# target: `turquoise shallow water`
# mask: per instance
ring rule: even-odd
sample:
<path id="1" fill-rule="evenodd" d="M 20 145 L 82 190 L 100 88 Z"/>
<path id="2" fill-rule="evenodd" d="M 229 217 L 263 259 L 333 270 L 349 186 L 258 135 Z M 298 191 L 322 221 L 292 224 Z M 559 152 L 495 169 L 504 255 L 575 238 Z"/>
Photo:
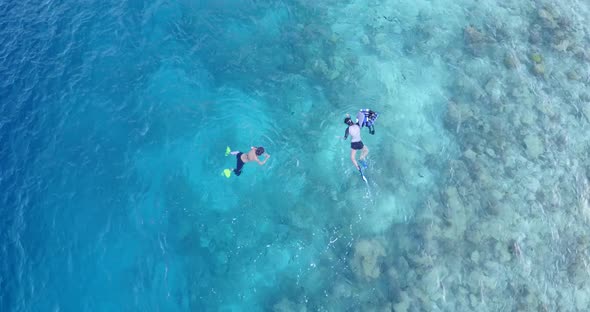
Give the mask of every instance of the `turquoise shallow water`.
<path id="1" fill-rule="evenodd" d="M 28 1 L 0 3 L 0 170 L 0 311 L 589 311 L 589 173 L 587 132 L 590 128 L 590 8 L 586 2 L 518 1 L 225 1 L 92 1 L 88 2 Z M 363 131 L 363 140 L 370 149 L 366 185 L 349 161 L 349 143 L 338 139 L 344 132 L 343 116 L 365 106 L 380 112 L 374 137 Z M 262 144 L 272 156 L 264 167 L 247 164 L 241 177 L 222 178 L 221 170 L 235 166 L 235 158 L 223 156 L 227 145 L 240 151 Z"/>

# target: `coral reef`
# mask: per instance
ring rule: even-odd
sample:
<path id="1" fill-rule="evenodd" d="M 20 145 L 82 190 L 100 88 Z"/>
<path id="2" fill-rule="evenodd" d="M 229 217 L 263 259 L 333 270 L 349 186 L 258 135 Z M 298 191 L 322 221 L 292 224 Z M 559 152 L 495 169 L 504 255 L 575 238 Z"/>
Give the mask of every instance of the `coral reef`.
<path id="1" fill-rule="evenodd" d="M 274 263 L 276 271 L 257 280 L 263 286 L 270 274 L 287 287 L 273 291 L 269 306 L 273 311 L 339 310 L 372 311 L 499 311 L 503 310 L 582 311 L 588 310 L 588 244 L 586 223 L 589 217 L 587 144 L 583 134 L 590 130 L 590 95 L 588 91 L 589 27 L 578 17 L 568 15 L 565 5 L 531 2 L 488 3 L 488 9 L 481 9 L 480 3 L 450 4 L 451 8 L 396 5 L 390 1 L 350 1 L 340 6 L 322 2 L 296 1 L 296 6 L 307 13 L 295 16 L 296 21 L 278 30 L 289 47 L 285 58 L 255 72 L 271 73 L 267 88 L 258 93 L 270 103 L 286 103 L 272 108 L 279 114 L 289 114 L 287 131 L 269 135 L 282 147 L 302 146 L 288 155 L 309 154 L 309 161 L 282 182 L 304 185 L 297 191 L 265 197 L 268 202 L 281 203 L 282 209 L 266 209 L 263 214 L 273 221 L 248 230 L 267 234 L 235 238 L 235 242 L 220 247 L 225 228 L 198 232 L 201 245 L 218 264 L 210 269 L 216 274 L 247 263 L 227 250 L 255 246 L 259 238 L 267 248 L 255 251 L 254 261 Z M 348 161 L 348 146 L 332 138 L 344 130 L 331 124 L 341 112 L 375 104 L 385 111 L 375 137 L 363 137 L 370 149 L 370 184 L 362 183 Z M 187 225 L 180 225 L 178 237 L 194 235 Z M 454 23 L 445 23 L 447 10 L 456 9 Z M 255 64 L 259 56 L 245 53 L 248 66 Z M 304 132 L 310 143 L 289 132 Z M 288 165 L 300 166 L 298 157 Z M 291 90 L 280 94 L 274 88 Z"/>
<path id="2" fill-rule="evenodd" d="M 381 243 L 375 239 L 370 240 L 361 240 L 356 243 L 354 247 L 354 254 L 351 263 L 351 268 L 360 279 L 367 280 L 371 280 L 380 277 L 381 273 L 381 267 L 380 265 L 382 257 L 386 256 L 385 250 Z"/>

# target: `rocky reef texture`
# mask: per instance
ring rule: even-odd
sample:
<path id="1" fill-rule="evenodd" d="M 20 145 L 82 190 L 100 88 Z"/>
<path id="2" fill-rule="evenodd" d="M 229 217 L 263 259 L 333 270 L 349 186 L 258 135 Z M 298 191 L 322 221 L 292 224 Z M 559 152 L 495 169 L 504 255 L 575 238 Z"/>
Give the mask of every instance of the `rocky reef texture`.
<path id="1" fill-rule="evenodd" d="M 588 5 L 579 3 L 580 15 L 572 15 L 570 5 L 548 2 L 522 2 L 488 3 L 486 10 L 463 0 L 467 12 L 463 20 L 450 25 L 436 22 L 436 12 L 396 12 L 386 0 L 370 7 L 364 21 L 364 30 L 345 38 L 341 21 L 359 6 L 361 1 L 350 1 L 346 7 L 326 14 L 333 21 L 332 32 L 338 33 L 332 56 L 310 61 L 307 71 L 323 80 L 329 88 L 340 88 L 352 81 L 377 81 L 376 88 L 398 106 L 404 91 L 397 87 L 409 76 L 399 59 L 420 60 L 433 66 L 440 63 L 450 73 L 435 105 L 443 108 L 442 126 L 457 145 L 457 151 L 440 166 L 432 160 L 440 146 L 429 146 L 427 140 L 411 135 L 404 137 L 413 141 L 383 143 L 393 155 L 387 170 L 405 177 L 405 182 L 387 182 L 398 196 L 409 185 L 420 183 L 415 167 L 404 169 L 408 162 L 423 162 L 426 172 L 440 170 L 439 181 L 415 200 L 415 215 L 405 223 L 393 222 L 378 234 L 367 232 L 339 248 L 346 251 L 352 276 L 329 293 L 364 311 L 587 311 L 590 307 L 590 287 L 586 266 L 590 262 L 587 224 L 590 216 L 588 142 L 586 133 L 590 130 L 590 78 Z M 366 74 L 376 79 L 360 78 L 358 66 L 366 68 L 374 59 L 384 66 L 397 64 L 402 66 Z M 317 299 L 309 308 L 346 310 L 329 299 Z M 376 58 L 357 58 L 353 63 L 350 52 L 359 47 Z M 411 156 L 415 149 L 421 156 Z M 504 20 L 499 14 L 510 16 Z"/>
<path id="2" fill-rule="evenodd" d="M 588 135 L 590 127 L 590 11 L 588 3 L 537 1 L 467 1 L 450 2 L 392 1 L 297 1 L 283 14 L 293 21 L 275 29 L 281 39 L 254 44 L 255 34 L 233 51 L 218 50 L 236 59 L 236 64 L 225 64 L 212 53 L 205 62 L 221 81 L 231 80 L 244 62 L 247 69 L 266 78 L 246 82 L 261 102 L 271 103 L 266 111 L 249 102 L 243 112 L 253 129 L 270 124 L 260 139 L 279 148 L 284 164 L 271 175 L 256 177 L 256 187 L 246 183 L 230 187 L 223 184 L 218 187 L 237 198 L 233 214 L 210 213 L 221 225 L 179 225 L 175 240 L 182 247 L 195 244 L 201 249 L 190 260 L 215 263 L 209 270 L 191 275 L 192 290 L 213 297 L 211 285 L 199 284 L 202 276 L 228 274 L 217 290 L 239 288 L 239 304 L 250 300 L 273 311 L 590 311 L 589 257 L 590 171 Z M 334 137 L 343 135 L 342 115 L 362 107 L 374 107 L 381 112 L 375 137 L 363 131 L 363 137 L 370 149 L 369 184 L 362 182 L 348 161 L 348 145 Z M 287 52 L 269 63 L 263 59 L 269 52 L 264 45 L 284 45 Z M 259 187 L 267 183 L 286 187 L 272 194 Z M 171 185 L 170 189 L 190 189 L 187 181 Z M 172 208 L 181 196 L 175 193 L 168 199 Z M 180 223 L 186 222 L 181 215 L 171 215 Z M 273 118 L 259 119 L 271 110 Z"/>
<path id="3" fill-rule="evenodd" d="M 379 278 L 381 273 L 380 262 L 382 257 L 386 256 L 384 247 L 376 240 L 360 240 L 354 244 L 354 255 L 351 263 L 351 267 L 359 279 L 370 280 Z"/>

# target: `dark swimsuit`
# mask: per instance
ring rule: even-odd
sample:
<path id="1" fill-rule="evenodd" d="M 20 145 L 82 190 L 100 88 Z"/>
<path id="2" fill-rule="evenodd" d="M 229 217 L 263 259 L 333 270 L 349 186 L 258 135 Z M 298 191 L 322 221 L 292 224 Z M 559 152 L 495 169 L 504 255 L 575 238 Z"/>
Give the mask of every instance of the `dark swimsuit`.
<path id="1" fill-rule="evenodd" d="M 358 141 L 360 142 L 352 142 L 351 144 L 351 148 L 355 150 L 359 150 L 363 149 L 364 145 L 362 141 Z"/>
<path id="2" fill-rule="evenodd" d="M 242 168 L 243 167 L 245 163 L 242 161 L 241 156 L 244 153 L 240 152 L 236 155 L 237 159 L 237 167 L 232 171 L 237 175 L 235 176 L 239 176 L 241 174 Z"/>
<path id="3" fill-rule="evenodd" d="M 359 142 L 351 142 L 351 148 L 355 150 L 359 150 L 363 149 L 364 145 L 362 141 L 357 141 Z M 344 139 L 347 139 L 349 135 L 349 128 L 346 128 L 345 133 Z"/>

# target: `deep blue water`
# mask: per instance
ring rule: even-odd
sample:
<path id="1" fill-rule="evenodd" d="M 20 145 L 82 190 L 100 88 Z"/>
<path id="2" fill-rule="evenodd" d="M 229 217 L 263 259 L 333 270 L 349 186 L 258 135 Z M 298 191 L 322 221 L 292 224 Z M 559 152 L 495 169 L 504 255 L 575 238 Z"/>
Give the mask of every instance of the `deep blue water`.
<path id="1" fill-rule="evenodd" d="M 257 271 L 233 265 L 234 274 L 247 281 L 228 279 L 227 258 L 240 256 L 239 248 L 245 249 L 248 259 L 234 260 L 250 262 L 275 241 L 274 223 L 264 210 L 253 212 L 246 210 L 262 199 L 269 206 L 280 198 L 262 195 L 267 191 L 255 190 L 255 185 L 271 183 L 269 173 L 245 178 L 246 183 L 219 180 L 224 146 L 263 143 L 279 146 L 288 143 L 272 141 L 279 135 L 267 132 L 277 123 L 266 115 L 265 110 L 291 114 L 286 107 L 265 103 L 252 92 L 259 85 L 267 84 L 268 75 L 276 75 L 284 62 L 281 55 L 289 45 L 278 41 L 279 21 L 298 18 L 289 14 L 287 5 L 228 2 L 171 3 L 125 2 L 47 2 L 2 3 L 2 159 L 2 310 L 216 310 L 225 304 L 239 304 L 239 296 L 251 301 L 254 289 L 242 288 Z M 233 241 L 240 231 L 260 234 L 241 243 Z M 296 189 L 298 185 L 278 172 L 274 177 Z M 212 252 L 208 244 L 222 246 L 220 253 Z M 261 198 L 241 199 L 246 192 Z M 272 280 L 260 287 L 261 292 L 272 286 Z M 233 209 L 231 216 L 223 212 Z M 260 241 L 266 232 L 268 239 Z"/>
<path id="2" fill-rule="evenodd" d="M 59 1 L 0 1 L 0 311 L 495 311 L 514 308 L 583 311 L 589 306 L 583 269 L 587 256 L 587 178 L 583 147 L 588 101 L 588 5 L 507 1 L 474 2 L 382 1 Z M 374 137 L 363 130 L 363 140 L 370 150 L 366 185 L 351 164 L 348 142 L 342 142 L 344 114 L 367 106 L 381 112 Z M 235 158 L 224 156 L 226 146 L 243 151 L 262 144 L 271 156 L 265 167 L 247 163 L 241 176 L 222 177 L 221 170 L 235 166 Z"/>

